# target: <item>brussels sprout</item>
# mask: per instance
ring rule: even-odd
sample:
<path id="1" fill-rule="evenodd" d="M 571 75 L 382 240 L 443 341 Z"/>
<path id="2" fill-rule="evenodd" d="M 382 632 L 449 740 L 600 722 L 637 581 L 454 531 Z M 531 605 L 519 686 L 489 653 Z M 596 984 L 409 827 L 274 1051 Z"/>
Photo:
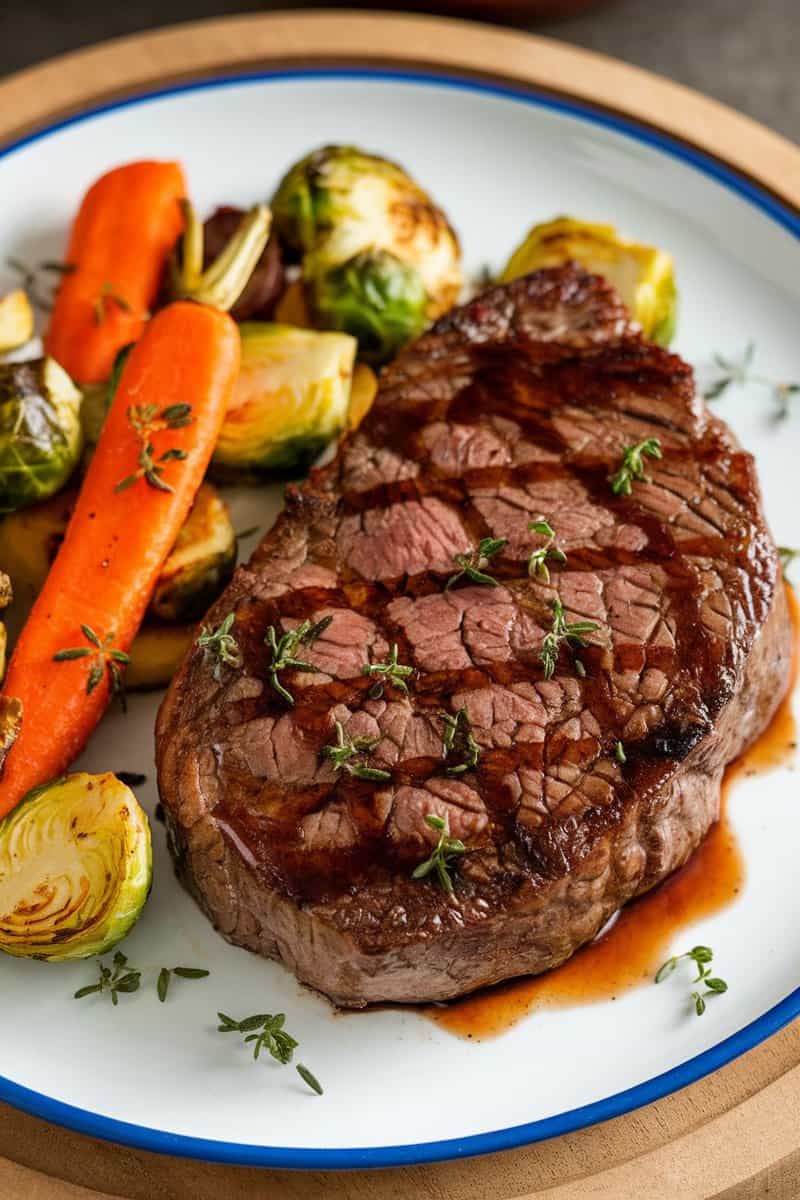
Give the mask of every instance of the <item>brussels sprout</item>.
<path id="1" fill-rule="evenodd" d="M 150 605 L 150 611 L 160 620 L 191 622 L 200 618 L 230 579 L 236 562 L 237 546 L 228 508 L 211 485 L 204 483 L 198 491 L 193 506 L 161 571 Z"/>
<path id="2" fill-rule="evenodd" d="M 413 337 L 425 323 L 453 306 L 462 286 L 459 243 L 445 216 L 426 193 L 399 165 L 349 146 L 329 146 L 316 151 L 293 166 L 281 182 L 273 200 L 273 217 L 284 243 L 302 259 L 304 276 L 318 323 L 367 338 L 362 349 L 376 357 L 393 351 L 403 333 Z M 363 272 L 363 281 L 354 277 Z"/>
<path id="3" fill-rule="evenodd" d="M 34 315 L 29 299 L 23 290 L 17 289 L 0 298 L 0 353 L 4 353 L 18 348 L 26 343 L 34 336 Z"/>
<path id="4" fill-rule="evenodd" d="M 0 513 L 12 512 L 52 495 L 64 485 L 80 458 L 82 443 L 80 419 L 81 395 L 66 373 L 54 359 L 49 358 L 0 365 Z"/>
<path id="5" fill-rule="evenodd" d="M 199 490 L 193 506 L 161 571 L 150 607 L 150 613 L 163 620 L 190 622 L 200 617 L 226 584 L 235 566 L 236 542 L 227 507 L 211 484 L 204 483 Z M 76 500 L 75 489 L 69 489 L 26 510 L 6 516 L 0 523 L 0 560 L 14 577 L 16 597 L 28 606 L 39 593 L 62 540 Z"/>
<path id="6" fill-rule="evenodd" d="M 175 625 L 162 625 L 145 622 L 139 631 L 130 651 L 130 661 L 125 672 L 125 683 L 127 691 L 145 691 L 167 686 L 181 662 L 193 644 L 197 632 L 193 626 Z"/>
<path id="7" fill-rule="evenodd" d="M 152 871 L 150 826 L 132 791 L 113 775 L 73 774 L 33 790 L 0 824 L 0 949 L 14 956 L 59 961 L 104 954 L 126 935 L 140 915 L 150 890 Z"/>
<path id="8" fill-rule="evenodd" d="M 104 383 L 84 385 L 80 416 L 84 442 L 88 456 L 96 445 L 120 379 L 125 363 L 133 347 L 133 342 L 120 349 L 115 358 L 109 379 Z"/>
<path id="9" fill-rule="evenodd" d="M 22 720 L 22 703 L 19 699 L 0 695 L 0 776 L 2 776 L 4 762 L 20 731 Z"/>
<path id="10" fill-rule="evenodd" d="M 319 323 L 327 328 L 349 332 L 358 339 L 359 349 L 364 358 L 377 363 L 387 361 L 405 344 L 421 333 L 426 321 L 427 296 L 418 270 L 385 251 L 364 251 L 341 265 L 316 275 L 311 286 L 312 305 Z"/>
<path id="11" fill-rule="evenodd" d="M 346 426 L 356 341 L 346 334 L 305 330 L 276 324 L 245 323 L 240 326 L 242 353 L 240 373 L 216 446 L 212 462 L 216 475 L 255 479 L 271 473 L 297 473 L 310 464 L 329 441 L 336 437 Z"/>
<path id="12" fill-rule="evenodd" d="M 661 345 L 667 346 L 674 335 L 677 322 L 678 298 L 672 257 L 664 251 L 624 240 L 618 234 L 614 226 L 584 223 L 567 217 L 534 227 L 511 257 L 501 276 L 501 282 L 507 282 L 541 268 L 555 266 L 573 259 L 590 272 L 605 276 L 616 289 L 634 318 L 639 322 L 646 337 Z"/>

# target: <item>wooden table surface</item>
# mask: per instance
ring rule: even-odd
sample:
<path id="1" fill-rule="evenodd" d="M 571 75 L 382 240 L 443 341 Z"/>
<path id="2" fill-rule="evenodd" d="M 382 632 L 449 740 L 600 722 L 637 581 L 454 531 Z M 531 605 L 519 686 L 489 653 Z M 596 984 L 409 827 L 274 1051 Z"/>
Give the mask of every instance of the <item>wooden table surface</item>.
<path id="1" fill-rule="evenodd" d="M 800 1024 L 795 1023 L 740 1059 L 689 1088 L 614 1121 L 507 1154 L 424 1167 L 359 1173 L 281 1172 L 219 1166 L 159 1156 L 85 1138 L 0 1105 L 0 1200 L 76 1200 L 100 1194 L 145 1200 L 238 1200 L 257 1196 L 285 1200 L 472 1200 L 546 1197 L 550 1200 L 660 1200 L 664 1197 L 793 1200 L 800 1196 Z M 0 143 L 109 97 L 130 94 L 170 80 L 278 61 L 353 60 L 404 62 L 500 76 L 586 99 L 657 126 L 741 169 L 796 209 L 800 206 L 800 152 L 777 135 L 713 101 L 637 69 L 541 39 L 475 25 L 393 15 L 338 13 L 260 15 L 186 26 L 111 43 L 33 68 L 0 84 Z"/>

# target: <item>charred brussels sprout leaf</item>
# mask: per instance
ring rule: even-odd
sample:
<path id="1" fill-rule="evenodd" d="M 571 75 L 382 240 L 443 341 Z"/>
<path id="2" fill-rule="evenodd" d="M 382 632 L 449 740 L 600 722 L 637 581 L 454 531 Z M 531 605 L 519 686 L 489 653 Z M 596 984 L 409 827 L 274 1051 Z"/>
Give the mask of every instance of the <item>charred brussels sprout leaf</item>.
<path id="1" fill-rule="evenodd" d="M 78 462 L 82 445 L 80 418 L 81 394 L 61 367 L 51 357 L 32 361 L 0 365 L 0 513 L 12 512 L 52 495 L 65 484 Z"/>
<path id="2" fill-rule="evenodd" d="M 425 325 L 427 296 L 418 270 L 385 251 L 369 251 L 358 254 L 348 261 L 316 277 L 312 286 L 313 303 L 315 311 L 324 326 L 350 333 L 357 338 L 363 358 L 379 363 L 388 360 L 406 343 L 418 335 Z"/>
<path id="3" fill-rule="evenodd" d="M 241 324 L 242 355 L 240 372 L 217 443 L 212 463 L 215 474 L 224 478 L 257 479 L 265 475 L 298 473 L 310 464 L 322 450 L 347 425 L 356 343 L 352 337 L 339 333 L 304 330 L 278 324 L 247 323 Z"/>
<path id="4" fill-rule="evenodd" d="M 348 146 L 326 146 L 294 165 L 281 182 L 273 201 L 274 221 L 286 248 L 301 260 L 317 324 L 346 330 L 369 340 L 361 347 L 375 355 L 381 347 L 391 352 L 399 343 L 400 333 L 417 334 L 425 321 L 433 320 L 455 303 L 461 287 L 460 247 L 443 211 L 401 167 L 385 159 Z M 363 274 L 352 275 L 351 264 L 358 263 Z M 391 288 L 391 305 L 382 293 Z M 373 284 L 379 291 L 374 297 L 368 295 Z M 373 307 L 383 315 L 376 323 Z M 406 270 L 389 266 L 399 262 Z"/>
<path id="5" fill-rule="evenodd" d="M 0 824 L 0 949 L 14 956 L 60 961 L 105 953 L 128 933 L 140 914 L 149 893 L 152 872 L 149 824 L 133 793 L 113 775 L 74 774 L 32 791 Z"/>
<path id="6" fill-rule="evenodd" d="M 501 282 L 508 282 L 536 270 L 575 261 L 591 273 L 603 276 L 614 286 L 633 317 L 640 323 L 646 337 L 661 345 L 668 345 L 675 333 L 678 310 L 678 297 L 672 257 L 662 250 L 622 239 L 614 226 L 581 222 L 565 216 L 550 222 L 534 226 L 511 257 L 501 276 Z"/>

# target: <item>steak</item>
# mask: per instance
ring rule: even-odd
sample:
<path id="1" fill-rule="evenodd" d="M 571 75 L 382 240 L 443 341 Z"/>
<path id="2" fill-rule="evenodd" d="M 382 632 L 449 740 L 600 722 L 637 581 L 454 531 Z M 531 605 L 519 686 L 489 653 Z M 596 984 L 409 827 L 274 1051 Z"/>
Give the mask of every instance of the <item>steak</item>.
<path id="1" fill-rule="evenodd" d="M 696 395 L 691 370 L 681 359 L 645 341 L 608 283 L 570 264 L 494 288 L 443 318 L 384 372 L 373 410 L 332 462 L 287 491 L 285 511 L 208 615 L 209 628 L 232 613 L 242 666 L 230 665 L 195 645 L 165 698 L 157 728 L 160 791 L 179 874 L 228 940 L 284 962 L 303 980 L 346 1007 L 381 1001 L 442 1001 L 504 979 L 552 969 L 595 935 L 618 909 L 684 864 L 719 816 L 721 772 L 765 727 L 787 687 L 792 636 L 776 548 L 764 520 L 753 459 Z M 626 447 L 657 437 L 662 452 L 625 496 L 609 486 Z M 440 817 L 467 852 L 450 858 L 446 877 L 411 878 L 439 841 L 427 817 Z M 551 678 L 541 659 L 559 598 L 567 621 L 595 625 L 582 639 L 560 639 Z M 549 580 L 529 571 L 529 556 L 545 539 L 528 525 L 543 516 L 567 562 L 549 561 Z M 301 628 L 317 625 L 292 655 L 315 669 L 278 669 L 269 641 Z M 446 587 L 461 556 L 487 538 L 508 540 L 491 558 Z M 390 665 L 395 644 L 398 662 L 415 674 L 364 673 L 365 666 Z"/>

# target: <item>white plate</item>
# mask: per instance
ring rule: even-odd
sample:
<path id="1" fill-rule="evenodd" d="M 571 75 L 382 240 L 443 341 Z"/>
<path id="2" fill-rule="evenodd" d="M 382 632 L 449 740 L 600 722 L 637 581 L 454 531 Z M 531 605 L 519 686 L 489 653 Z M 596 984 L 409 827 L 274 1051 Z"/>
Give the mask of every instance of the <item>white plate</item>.
<path id="1" fill-rule="evenodd" d="M 71 993 L 93 976 L 93 964 L 51 966 L 8 959 L 0 962 L 5 1023 L 0 1099 L 86 1132 L 177 1154 L 279 1166 L 372 1166 L 414 1162 L 506 1148 L 618 1114 L 697 1078 L 753 1045 L 800 1012 L 800 874 L 796 866 L 800 827 L 796 780 L 787 769 L 737 785 L 730 812 L 747 860 L 747 886 L 734 905 L 680 934 L 674 949 L 709 942 L 731 989 L 700 1020 L 686 1014 L 682 981 L 630 991 L 613 1002 L 535 1013 L 499 1039 L 479 1044 L 458 1040 L 413 1011 L 387 1010 L 341 1017 L 282 968 L 224 944 L 174 879 L 161 824 L 154 823 L 155 885 L 144 916 L 124 947 L 134 965 L 147 969 L 142 990 L 113 1009 L 104 996 L 73 1002 Z M 0 158 L 0 253 L 34 261 L 62 254 L 67 223 L 86 185 L 111 165 L 141 156 L 181 158 L 200 209 L 268 197 L 284 168 L 304 151 L 328 141 L 352 141 L 404 162 L 447 208 L 462 237 L 469 268 L 500 264 L 530 223 L 563 212 L 616 223 L 631 236 L 669 248 L 677 261 L 682 307 L 676 350 L 700 366 L 714 350 L 736 357 L 754 339 L 757 368 L 774 379 L 798 379 L 797 309 L 800 298 L 800 222 L 785 209 L 720 166 L 654 133 L 572 104 L 473 82 L 375 72 L 325 71 L 269 74 L 181 88 L 77 118 L 13 148 Z M 770 423 L 767 391 L 733 387 L 718 408 L 759 460 L 768 516 L 780 542 L 796 542 L 800 411 L 778 429 Z M 109 714 L 80 763 L 84 768 L 147 772 L 142 798 L 152 814 L 155 804 L 152 728 L 158 697 L 133 697 L 129 715 Z M 218 1008 L 242 1016 L 254 1011 L 285 1011 L 305 1061 L 326 1085 L 324 1098 L 313 1097 L 291 1069 L 252 1060 L 239 1042 L 214 1032 Z M 234 498 L 236 525 L 269 525 L 280 503 L 279 489 L 238 493 Z M 209 980 L 174 984 L 166 1005 L 155 998 L 156 968 L 178 963 L 210 968 Z"/>

